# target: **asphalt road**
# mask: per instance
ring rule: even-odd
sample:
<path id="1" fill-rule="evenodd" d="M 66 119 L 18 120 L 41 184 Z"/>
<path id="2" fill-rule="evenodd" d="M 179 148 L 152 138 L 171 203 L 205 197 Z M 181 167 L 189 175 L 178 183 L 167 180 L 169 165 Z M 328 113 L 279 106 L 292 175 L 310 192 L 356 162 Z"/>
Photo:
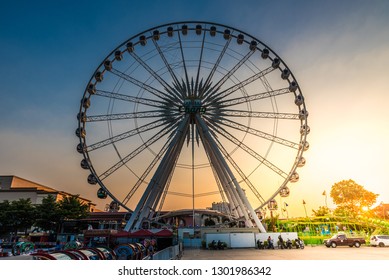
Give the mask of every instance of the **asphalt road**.
<path id="1" fill-rule="evenodd" d="M 189 249 L 185 249 L 182 256 L 181 260 L 389 260 L 389 247 L 382 248 L 374 247 L 362 246 L 359 248 L 351 247 L 346 247 L 328 248 L 323 245 L 321 246 L 311 246 L 307 245 L 304 250 L 298 249 L 276 249 L 272 250 L 244 249 L 228 249 L 219 251 L 217 250 Z"/>
<path id="2" fill-rule="evenodd" d="M 359 248 L 340 247 L 334 248 L 327 248 L 323 245 L 317 246 L 311 246 L 307 245 L 304 250 L 298 249 L 288 249 L 260 250 L 251 248 L 243 249 L 210 250 L 196 249 L 184 249 L 181 260 L 389 260 L 389 247 L 382 248 L 376 247 L 362 246 Z M 22 256 L 0 257 L 0 260 L 32 260 L 32 256 L 26 255 L 20 255 Z"/>

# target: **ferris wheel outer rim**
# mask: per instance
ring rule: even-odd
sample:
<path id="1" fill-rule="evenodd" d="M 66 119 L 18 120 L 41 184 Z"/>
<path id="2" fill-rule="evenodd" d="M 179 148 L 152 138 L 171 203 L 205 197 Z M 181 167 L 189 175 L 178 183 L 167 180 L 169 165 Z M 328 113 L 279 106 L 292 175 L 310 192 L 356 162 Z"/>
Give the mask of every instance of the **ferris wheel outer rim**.
<path id="1" fill-rule="evenodd" d="M 299 84 L 293 73 L 282 58 L 267 45 L 255 37 L 239 29 L 226 25 L 212 22 L 202 21 L 178 21 L 176 22 L 167 23 L 154 27 L 150 28 L 144 31 L 140 32 L 121 43 L 108 54 L 97 67 L 86 86 L 82 99 L 86 98 L 88 94 L 91 96 L 88 92 L 88 87 L 95 78 L 96 73 L 104 66 L 104 62 L 109 58 L 119 49 L 132 40 L 146 33 L 166 27 L 183 24 L 200 24 L 211 25 L 220 27 L 230 29 L 246 36 L 256 41 L 256 42 L 269 50 L 269 54 L 272 53 L 275 57 L 272 59 L 269 55 L 269 59 L 273 61 L 276 58 L 280 60 L 280 65 L 278 68 L 282 65 L 290 71 L 291 80 L 297 83 L 297 88 L 294 93 L 295 97 L 297 92 L 304 98 Z M 97 184 L 115 201 L 125 208 L 130 211 L 128 207 L 122 204 L 109 190 L 100 180 L 95 169 L 94 168 L 87 151 L 83 150 L 82 152 L 84 159 L 88 161 L 89 165 L 89 169 L 97 181 Z M 259 206 L 256 210 L 264 207 L 271 200 L 279 194 L 280 190 L 286 186 L 289 182 L 291 177 L 298 167 L 298 162 L 302 157 L 304 151 L 303 147 L 296 157 L 296 160 L 289 172 L 288 177 L 273 195 L 266 200 L 263 204 Z M 300 144 L 305 145 L 308 133 L 304 133 L 301 138 Z M 307 116 L 300 120 L 300 124 L 308 126 Z M 78 123 L 78 129 L 84 129 L 86 124 L 79 120 Z M 302 99 L 302 104 L 297 106 L 306 110 L 305 98 Z M 79 144 L 84 145 L 86 140 L 79 136 Z M 82 103 L 81 101 L 79 112 L 80 113 L 84 112 Z M 174 29 L 173 32 L 177 32 L 181 29 Z M 217 29 L 216 33 L 224 33 Z M 193 30 L 196 28 L 188 28 L 188 30 Z M 237 38 L 237 35 L 230 35 L 233 37 Z M 206 30 L 203 27 L 202 30 Z M 152 38 L 152 35 L 148 36 Z"/>

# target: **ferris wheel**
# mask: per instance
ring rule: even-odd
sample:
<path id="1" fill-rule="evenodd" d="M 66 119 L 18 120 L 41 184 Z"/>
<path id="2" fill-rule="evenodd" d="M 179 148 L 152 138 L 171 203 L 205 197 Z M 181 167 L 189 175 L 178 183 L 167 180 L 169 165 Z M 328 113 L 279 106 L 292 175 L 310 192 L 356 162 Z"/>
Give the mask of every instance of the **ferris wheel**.
<path id="1" fill-rule="evenodd" d="M 225 203 L 232 218 L 245 221 L 247 227 L 257 226 L 261 231 L 265 231 L 256 214 L 269 204 L 274 205 L 276 195 L 289 196 L 289 185 L 299 180 L 297 169 L 305 164 L 303 154 L 309 147 L 307 136 L 310 130 L 307 121 L 308 113 L 303 95 L 296 79 L 285 63 L 273 50 L 256 38 L 240 30 L 224 25 L 208 22 L 176 22 L 151 28 L 130 38 L 113 50 L 99 65 L 87 85 L 81 101 L 76 133 L 80 141 L 76 150 L 83 155 L 81 167 L 91 172 L 87 178 L 89 184 L 98 186 L 97 194 L 100 199 L 111 198 L 114 203 L 132 212 L 125 230 L 140 229 L 144 220 L 153 220 L 163 210 L 206 208 L 216 201 Z"/>

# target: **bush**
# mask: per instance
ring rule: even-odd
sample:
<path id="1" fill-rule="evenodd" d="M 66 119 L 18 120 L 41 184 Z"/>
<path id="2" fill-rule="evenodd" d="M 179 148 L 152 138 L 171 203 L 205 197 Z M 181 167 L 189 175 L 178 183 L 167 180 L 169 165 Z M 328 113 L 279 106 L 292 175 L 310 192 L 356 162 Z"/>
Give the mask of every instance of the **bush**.
<path id="1" fill-rule="evenodd" d="M 324 239 L 328 239 L 328 237 L 326 236 L 300 236 L 300 239 L 303 240 L 306 245 L 319 245 L 324 243 Z"/>

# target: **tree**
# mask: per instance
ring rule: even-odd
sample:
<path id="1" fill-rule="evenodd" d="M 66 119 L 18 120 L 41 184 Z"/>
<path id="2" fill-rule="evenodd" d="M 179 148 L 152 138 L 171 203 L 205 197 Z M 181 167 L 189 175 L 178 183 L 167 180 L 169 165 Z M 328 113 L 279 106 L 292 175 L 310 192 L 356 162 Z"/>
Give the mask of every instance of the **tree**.
<path id="1" fill-rule="evenodd" d="M 11 205 L 13 209 L 16 221 L 17 220 L 18 221 L 17 228 L 18 229 L 23 230 L 27 235 L 27 231 L 31 228 L 34 223 L 36 215 L 35 207 L 33 206 L 31 201 L 30 198 L 26 198 L 28 199 L 20 199 L 16 201 L 12 201 Z"/>
<path id="2" fill-rule="evenodd" d="M 10 231 L 10 229 L 12 221 L 10 214 L 9 216 L 11 206 L 10 202 L 8 200 L 4 200 L 6 201 L 0 202 L 0 233 L 4 234 L 5 233 Z"/>
<path id="3" fill-rule="evenodd" d="M 42 204 L 38 205 L 36 205 L 37 215 L 35 225 L 43 230 L 48 231 L 57 231 L 61 220 L 61 215 L 59 207 L 59 205 L 56 201 L 54 197 L 55 196 L 49 195 L 42 200 Z"/>
<path id="4" fill-rule="evenodd" d="M 25 199 L 21 198 L 21 199 L 10 202 L 9 201 L 5 201 L 0 204 L 0 213 L 1 211 L 0 218 L 1 228 L 8 231 L 8 232 L 12 232 L 15 237 L 20 229 L 26 233 L 27 231 L 34 223 L 36 215 L 36 211 L 29 198 Z"/>
<path id="5" fill-rule="evenodd" d="M 362 186 L 351 180 L 344 180 L 334 184 L 331 189 L 330 195 L 337 207 L 334 212 L 334 214 L 355 217 L 363 212 L 363 208 L 368 208 L 372 206 L 376 201 L 378 195 L 368 191 Z"/>
<path id="6" fill-rule="evenodd" d="M 64 197 L 61 201 L 57 202 L 59 203 L 59 210 L 61 215 L 63 219 L 81 219 L 87 217 L 89 213 L 89 207 L 88 205 L 83 203 L 78 199 L 79 195 L 74 195 L 76 196 L 72 196 Z"/>

